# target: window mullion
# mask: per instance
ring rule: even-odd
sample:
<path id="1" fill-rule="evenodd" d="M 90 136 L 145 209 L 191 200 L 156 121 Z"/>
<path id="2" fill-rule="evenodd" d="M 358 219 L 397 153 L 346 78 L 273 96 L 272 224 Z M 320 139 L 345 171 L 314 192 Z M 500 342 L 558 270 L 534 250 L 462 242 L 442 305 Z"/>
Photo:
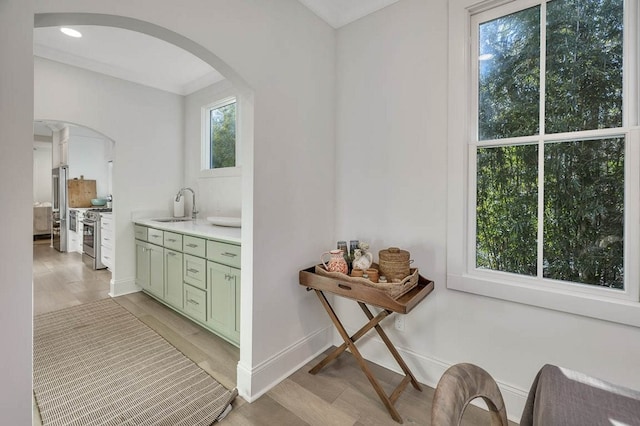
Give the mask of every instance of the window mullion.
<path id="1" fill-rule="evenodd" d="M 537 216 L 538 220 L 537 227 L 537 277 L 542 280 L 543 277 L 543 267 L 544 245 L 544 154 L 544 143 L 543 138 L 540 138 L 538 145 L 538 205 Z"/>
<path id="2" fill-rule="evenodd" d="M 546 6 L 546 1 L 542 1 L 540 11 L 540 78 L 539 121 L 540 137 L 538 143 L 538 199 L 537 222 L 537 278 L 543 279 L 544 237 L 544 146 L 545 124 L 545 108 L 546 86 Z"/>
<path id="3" fill-rule="evenodd" d="M 625 96 L 623 96 L 623 127 L 629 128 L 640 125 L 640 85 L 637 80 L 640 76 L 640 53 L 638 50 L 640 47 L 640 12 L 637 0 L 629 0 L 625 2 L 623 55 L 624 63 L 623 84 Z"/>
<path id="4" fill-rule="evenodd" d="M 539 113 L 539 134 L 544 136 L 546 132 L 545 127 L 545 115 L 546 79 L 546 15 L 547 5 L 546 1 L 542 1 L 540 11 L 540 62 L 539 66 L 540 70 L 540 84 Z"/>
<path id="5" fill-rule="evenodd" d="M 640 160 L 640 128 L 634 128 L 629 131 L 626 140 L 625 171 L 625 222 L 624 233 L 625 237 L 624 258 L 625 283 L 624 288 L 628 292 L 631 299 L 635 301 L 640 301 L 640 286 L 638 285 L 640 274 L 640 203 L 639 199 L 640 189 L 640 169 L 637 165 Z"/>

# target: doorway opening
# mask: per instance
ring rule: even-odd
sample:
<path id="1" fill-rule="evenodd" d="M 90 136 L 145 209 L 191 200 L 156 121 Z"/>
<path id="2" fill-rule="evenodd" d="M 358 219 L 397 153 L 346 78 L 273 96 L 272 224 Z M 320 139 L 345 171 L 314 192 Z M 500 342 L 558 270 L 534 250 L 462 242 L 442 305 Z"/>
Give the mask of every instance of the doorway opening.
<path id="1" fill-rule="evenodd" d="M 179 141 L 185 136 L 175 133 L 163 136 L 174 141 L 170 146 L 157 138 L 158 132 L 144 132 L 138 127 L 131 129 L 125 124 L 134 118 L 140 119 L 144 117 L 125 117 L 121 120 L 96 114 L 88 120 L 86 108 L 75 108 L 66 101 L 60 115 L 64 120 L 87 123 L 92 127 L 112 136 L 118 141 L 117 169 L 113 176 L 114 214 L 118 219 L 115 225 L 116 238 L 133 238 L 132 212 L 145 202 L 151 206 L 158 199 L 163 199 L 162 191 L 155 186 L 161 180 L 169 182 L 167 191 L 175 198 L 175 187 L 189 186 L 191 182 L 185 182 L 186 169 L 190 166 Z M 244 118 L 238 125 L 238 130 L 242 135 L 242 156 L 251 166 L 253 153 L 253 93 L 240 76 L 210 51 L 181 35 L 156 25 L 131 18 L 110 15 L 62 13 L 58 14 L 35 14 L 35 28 L 40 28 L 61 26 L 88 25 L 119 28 L 139 32 L 165 41 L 186 50 L 219 71 L 236 91 L 242 110 L 239 114 Z M 251 256 L 242 256 L 242 275 L 241 290 L 242 300 L 241 326 L 242 344 L 239 358 L 246 358 L 248 366 L 251 357 L 251 323 L 242 319 L 251 317 L 252 300 L 251 281 L 252 274 Z M 135 283 L 135 254 L 129 244 L 121 244 L 116 255 L 117 267 L 111 282 L 111 295 L 125 294 Z M 249 213 L 252 206 L 252 179 L 253 171 L 251 167 L 243 167 L 237 179 L 242 180 L 240 202 L 243 211 Z M 244 228 L 242 234 L 242 252 L 252 253 L 252 228 Z M 53 106 L 39 104 L 36 90 L 35 112 L 42 116 L 52 116 Z M 162 156 L 172 156 L 172 160 L 184 160 L 176 167 L 167 167 L 168 159 Z M 160 117 L 157 122 L 149 120 L 146 129 L 155 130 L 152 125 L 166 126 Z M 77 98 L 84 100 L 90 99 L 103 101 L 102 97 L 85 97 Z M 174 174 L 158 178 L 159 172 L 166 172 Z M 61 70 L 60 65 L 49 63 L 52 69 Z M 196 187 L 201 178 L 195 175 Z M 232 366 L 235 374 L 236 362 Z M 175 145 L 180 146 L 181 150 L 177 150 Z M 147 173 L 140 173 L 140 168 Z"/>

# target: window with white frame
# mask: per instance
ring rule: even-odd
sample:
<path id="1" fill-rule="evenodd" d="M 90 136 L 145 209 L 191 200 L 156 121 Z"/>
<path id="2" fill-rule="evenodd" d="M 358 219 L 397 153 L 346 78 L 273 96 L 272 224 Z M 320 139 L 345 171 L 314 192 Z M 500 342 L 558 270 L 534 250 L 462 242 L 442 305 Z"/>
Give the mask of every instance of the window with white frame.
<path id="1" fill-rule="evenodd" d="M 203 169 L 216 169 L 236 167 L 237 163 L 236 120 L 236 97 L 231 97 L 206 106 L 202 109 L 203 135 L 203 146 L 202 165 Z"/>
<path id="2" fill-rule="evenodd" d="M 459 103 L 467 104 L 464 126 L 451 122 L 451 130 L 450 153 L 466 160 L 448 172 L 450 178 L 464 181 L 462 185 L 452 185 L 454 200 L 448 207 L 465 209 L 448 228 L 463 226 L 452 234 L 453 249 L 462 249 L 450 263 L 454 287 L 473 291 L 473 283 L 460 284 L 466 277 L 478 279 L 491 286 L 491 281 L 637 302 L 639 246 L 638 205 L 638 181 L 640 132 L 638 128 L 638 42 L 638 0 L 522 0 L 507 2 L 486 2 L 459 1 L 450 15 L 451 33 L 465 24 L 464 32 L 450 38 L 450 52 L 456 53 L 449 65 L 456 67 L 452 77 L 465 78 L 464 90 L 450 84 L 451 110 Z M 457 55 L 460 47 L 467 49 L 465 56 Z"/>

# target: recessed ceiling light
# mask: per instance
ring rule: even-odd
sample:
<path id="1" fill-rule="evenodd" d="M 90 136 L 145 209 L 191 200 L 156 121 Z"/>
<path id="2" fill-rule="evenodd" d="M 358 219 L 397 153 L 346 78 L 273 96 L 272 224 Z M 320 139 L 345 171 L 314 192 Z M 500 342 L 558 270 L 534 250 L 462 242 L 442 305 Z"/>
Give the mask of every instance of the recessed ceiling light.
<path id="1" fill-rule="evenodd" d="M 78 38 L 82 37 L 82 34 L 78 31 L 70 28 L 64 27 L 63 27 L 59 30 L 63 33 L 68 36 Z"/>

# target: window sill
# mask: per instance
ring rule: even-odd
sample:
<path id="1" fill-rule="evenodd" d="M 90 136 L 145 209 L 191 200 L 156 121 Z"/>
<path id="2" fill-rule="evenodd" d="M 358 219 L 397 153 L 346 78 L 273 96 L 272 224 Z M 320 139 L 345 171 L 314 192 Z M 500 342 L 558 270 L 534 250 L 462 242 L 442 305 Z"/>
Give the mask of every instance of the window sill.
<path id="1" fill-rule="evenodd" d="M 461 275 L 447 274 L 447 288 L 451 289 L 518 303 L 564 312 L 637 327 L 640 327 L 640 303 L 624 300 L 614 299 L 584 294 L 578 294 L 561 290 L 537 287 L 525 284 L 481 278 L 467 274 Z"/>
<path id="2" fill-rule="evenodd" d="M 201 170 L 199 176 L 201 178 L 211 178 L 234 177 L 240 177 L 242 171 L 241 167 L 226 167 L 228 168 L 210 169 Z"/>

